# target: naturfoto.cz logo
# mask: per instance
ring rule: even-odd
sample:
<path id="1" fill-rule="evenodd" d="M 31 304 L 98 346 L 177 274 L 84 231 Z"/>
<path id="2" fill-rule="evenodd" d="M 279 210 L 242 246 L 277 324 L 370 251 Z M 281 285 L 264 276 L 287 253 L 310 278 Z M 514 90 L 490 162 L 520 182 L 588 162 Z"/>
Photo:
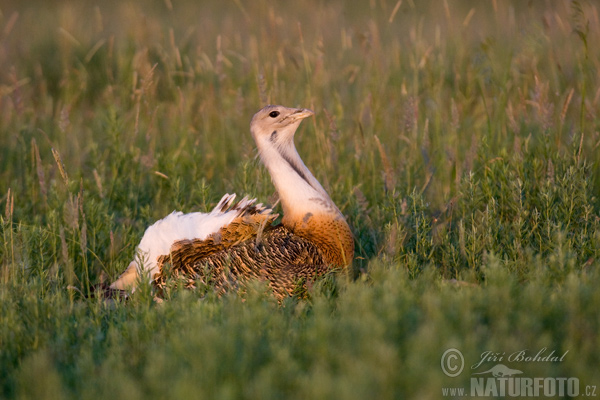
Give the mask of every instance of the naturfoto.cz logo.
<path id="1" fill-rule="evenodd" d="M 512 353 L 487 351 L 482 353 L 479 361 L 470 366 L 471 376 L 469 380 L 469 387 L 448 387 L 442 388 L 443 396 L 461 397 L 466 396 L 497 397 L 573 397 L 581 395 L 588 397 L 597 396 L 596 385 L 585 386 L 582 393 L 578 377 L 528 377 L 524 371 L 507 366 L 508 363 L 558 363 L 563 361 L 569 350 L 559 355 L 555 350 L 549 351 L 545 347 L 536 352 L 531 352 L 527 350 L 520 350 Z M 444 374 L 453 378 L 458 376 L 463 372 L 465 365 L 464 356 L 460 350 L 451 347 L 443 353 L 441 359 L 441 367 Z M 483 363 L 495 363 L 484 368 Z"/>

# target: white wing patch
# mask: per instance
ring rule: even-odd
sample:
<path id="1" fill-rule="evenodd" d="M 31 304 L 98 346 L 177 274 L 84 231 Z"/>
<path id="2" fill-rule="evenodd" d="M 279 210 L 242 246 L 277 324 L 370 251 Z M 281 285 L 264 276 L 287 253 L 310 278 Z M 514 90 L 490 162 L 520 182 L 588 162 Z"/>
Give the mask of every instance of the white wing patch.
<path id="1" fill-rule="evenodd" d="M 159 272 L 157 262 L 158 257 L 169 254 L 172 244 L 180 240 L 193 239 L 205 239 L 211 234 L 217 232 L 243 213 L 256 202 L 256 199 L 249 199 L 245 197 L 232 207 L 236 194 L 225 194 L 213 210 L 209 213 L 202 213 L 198 212 L 185 214 L 175 211 L 147 228 L 141 241 L 137 248 L 135 257 L 126 270 L 110 287 L 114 289 L 135 289 L 136 282 L 139 275 L 152 277 Z M 266 209 L 262 212 L 269 212 L 272 210 Z M 261 203 L 255 207 L 262 207 Z"/>

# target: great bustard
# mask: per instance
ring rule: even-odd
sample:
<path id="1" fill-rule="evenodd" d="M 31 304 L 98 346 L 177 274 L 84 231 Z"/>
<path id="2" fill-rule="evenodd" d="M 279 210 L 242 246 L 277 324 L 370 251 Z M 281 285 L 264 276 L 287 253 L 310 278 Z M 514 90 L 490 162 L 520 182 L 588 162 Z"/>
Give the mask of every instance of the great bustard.
<path id="1" fill-rule="evenodd" d="M 212 285 L 219 292 L 242 285 L 245 280 L 253 278 L 266 280 L 279 298 L 292 294 L 299 283 L 306 283 L 334 267 L 347 267 L 353 259 L 354 245 L 352 233 L 345 219 L 322 186 L 304 164 L 294 145 L 294 135 L 302 120 L 315 114 L 310 110 L 269 105 L 257 112 L 252 119 L 250 127 L 262 161 L 268 169 L 280 199 L 284 215 L 280 225 L 271 225 L 278 216 L 269 209 L 246 198 L 234 204 L 235 195 L 226 194 L 211 212 L 186 214 L 174 212 L 147 229 L 137 249 L 137 255 L 126 270 L 110 287 L 119 290 L 133 290 L 140 277 L 147 276 L 159 290 L 164 288 L 166 276 L 183 279 L 186 286 L 192 288 L 199 282 Z"/>

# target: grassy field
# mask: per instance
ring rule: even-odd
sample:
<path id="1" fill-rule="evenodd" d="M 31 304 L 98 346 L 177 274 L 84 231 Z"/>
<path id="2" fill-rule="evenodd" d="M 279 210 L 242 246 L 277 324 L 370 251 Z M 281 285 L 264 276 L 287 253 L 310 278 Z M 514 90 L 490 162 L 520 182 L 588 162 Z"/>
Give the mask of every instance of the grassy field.
<path id="1" fill-rule="evenodd" d="M 171 1 L 4 1 L 0 12 L 0 399 L 194 398 L 219 399 L 430 399 L 463 397 L 447 388 L 465 388 L 470 397 L 494 395 L 474 389 L 473 379 L 499 363 L 522 372 L 518 377 L 578 378 L 579 397 L 600 397 L 600 173 L 600 16 L 596 3 L 581 2 L 367 0 L 363 2 Z M 259 163 L 248 126 L 253 113 L 268 103 L 312 108 L 317 116 L 304 122 L 295 139 L 300 154 L 348 219 L 356 239 L 356 258 L 349 276 L 329 277 L 311 288 L 309 299 L 289 299 L 279 305 L 259 282 L 243 294 L 231 293 L 219 299 L 211 293 L 175 292 L 162 304 L 154 303 L 150 286 L 142 288 L 125 304 L 85 298 L 91 286 L 112 280 L 127 266 L 147 225 L 174 210 L 209 211 L 225 192 L 254 196 L 271 205 L 277 200 L 267 172 Z M 453 377 L 458 360 L 442 357 L 449 348 L 461 350 L 465 370 Z"/>

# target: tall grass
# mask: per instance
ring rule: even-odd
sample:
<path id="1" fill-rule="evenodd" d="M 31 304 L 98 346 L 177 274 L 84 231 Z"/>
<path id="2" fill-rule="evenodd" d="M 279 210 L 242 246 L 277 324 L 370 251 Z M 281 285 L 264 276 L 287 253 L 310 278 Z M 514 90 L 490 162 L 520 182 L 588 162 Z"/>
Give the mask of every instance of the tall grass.
<path id="1" fill-rule="evenodd" d="M 298 2 L 136 2 L 6 1 L 0 7 L 0 323 L 0 398 L 196 397 L 201 398 L 439 398 L 442 387 L 468 386 L 470 371 L 449 379 L 439 366 L 446 348 L 461 348 L 469 367 L 486 351 L 505 352 L 545 348 L 568 354 L 561 363 L 511 363 L 528 376 L 576 376 L 583 385 L 599 385 L 598 261 L 600 249 L 599 102 L 600 21 L 595 3 L 568 1 L 550 3 L 442 1 Z M 127 265 L 146 226 L 173 210 L 208 211 L 225 191 L 253 196 L 272 204 L 277 200 L 267 172 L 259 163 L 247 126 L 253 113 L 266 103 L 313 108 L 317 116 L 301 125 L 296 141 L 300 154 L 348 219 L 356 239 L 356 259 L 349 277 L 331 277 L 313 287 L 308 300 L 290 299 L 279 306 L 258 282 L 243 298 L 234 292 L 224 297 L 177 291 L 163 305 L 154 304 L 150 287 L 144 287 L 125 305 L 83 299 L 92 285 L 114 279 Z"/>

